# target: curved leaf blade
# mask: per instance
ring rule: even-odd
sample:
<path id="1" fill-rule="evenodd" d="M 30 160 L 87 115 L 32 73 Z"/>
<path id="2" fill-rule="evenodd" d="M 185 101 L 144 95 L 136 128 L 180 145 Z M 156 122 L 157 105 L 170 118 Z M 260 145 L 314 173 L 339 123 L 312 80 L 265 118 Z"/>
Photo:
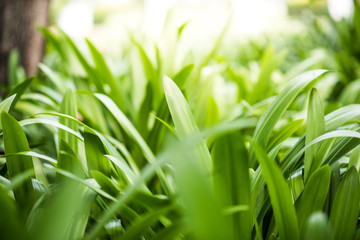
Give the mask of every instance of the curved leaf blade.
<path id="1" fill-rule="evenodd" d="M 270 197 L 274 213 L 277 228 L 281 239 L 291 239 L 298 240 L 300 236 L 299 232 L 298 221 L 296 214 L 295 207 L 294 207 L 289 189 L 280 169 L 276 164 L 275 161 L 271 161 L 267 156 L 264 150 L 260 146 L 255 143 L 254 146 L 255 153 L 261 167 L 264 178 L 267 184 Z"/>
<path id="2" fill-rule="evenodd" d="M 333 230 L 334 235 L 334 239 L 340 239 L 349 240 L 353 238 L 355 231 L 358 219 L 359 206 L 360 196 L 360 187 L 359 174 L 355 168 L 356 167 L 351 167 L 346 173 L 344 177 L 341 182 L 336 194 L 330 216 L 330 223 Z"/>
<path id="3" fill-rule="evenodd" d="M 308 71 L 296 77 L 292 80 L 286 86 L 267 109 L 260 119 L 254 133 L 254 142 L 264 147 L 267 145 L 269 138 L 271 132 L 278 121 L 285 112 L 292 102 L 301 91 L 307 86 L 312 83 L 320 76 L 326 72 L 326 70 L 315 70 L 311 71 Z M 256 161 L 253 154 L 253 149 L 251 152 L 251 167 L 256 167 Z"/>

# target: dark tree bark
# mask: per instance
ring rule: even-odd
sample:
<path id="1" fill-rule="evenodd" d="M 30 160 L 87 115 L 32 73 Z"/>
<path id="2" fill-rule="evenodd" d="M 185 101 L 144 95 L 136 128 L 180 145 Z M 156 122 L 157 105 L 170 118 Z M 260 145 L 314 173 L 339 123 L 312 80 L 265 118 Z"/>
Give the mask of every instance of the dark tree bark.
<path id="1" fill-rule="evenodd" d="M 9 53 L 12 49 L 17 48 L 19 51 L 21 59 L 21 63 L 24 68 L 27 75 L 31 76 L 36 73 L 38 64 L 42 59 L 44 52 L 44 40 L 37 29 L 37 26 L 46 26 L 48 22 L 48 16 L 49 0 L 0 0 L 0 84 L 4 86 L 8 85 L 8 74 L 7 69 Z"/>

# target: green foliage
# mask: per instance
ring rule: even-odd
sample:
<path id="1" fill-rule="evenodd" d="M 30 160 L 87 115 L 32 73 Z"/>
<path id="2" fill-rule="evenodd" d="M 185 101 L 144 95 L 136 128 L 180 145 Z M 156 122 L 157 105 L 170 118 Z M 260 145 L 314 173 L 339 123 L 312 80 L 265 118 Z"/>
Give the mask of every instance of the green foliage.
<path id="1" fill-rule="evenodd" d="M 48 56 L 56 56 L 39 65 L 40 73 L 34 78 L 24 79 L 19 69 L 17 55 L 13 53 L 11 67 L 12 86 L 7 97 L 0 102 L 1 117 L 0 200 L 0 230 L 7 239 L 273 239 L 358 239 L 360 191 L 359 173 L 360 113 L 356 81 L 347 86 L 335 106 L 329 103 L 328 98 L 334 95 L 322 93 L 320 85 L 333 74 L 323 70 L 309 70 L 324 59 L 316 57 L 301 61 L 300 53 L 294 57 L 294 51 L 278 52 L 276 46 L 265 46 L 252 42 L 236 64 L 230 57 L 221 60 L 221 43 L 225 30 L 206 54 L 198 58 L 181 59 L 174 48 L 170 55 L 160 45 L 149 50 L 144 43 L 131 35 L 128 48 L 121 57 L 123 68 L 117 71 L 89 40 L 82 43 L 75 42 L 60 30 L 40 29 L 48 42 Z M 177 47 L 186 24 L 175 31 L 175 42 L 168 45 Z"/>

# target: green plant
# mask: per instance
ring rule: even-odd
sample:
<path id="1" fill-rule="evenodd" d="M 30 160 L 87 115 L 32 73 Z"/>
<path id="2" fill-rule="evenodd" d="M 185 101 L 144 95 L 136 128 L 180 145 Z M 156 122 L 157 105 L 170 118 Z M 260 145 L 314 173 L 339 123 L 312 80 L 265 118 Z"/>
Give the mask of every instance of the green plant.
<path id="1" fill-rule="evenodd" d="M 325 70 L 308 71 L 282 83 L 276 90 L 267 92 L 260 83 L 270 84 L 272 72 L 277 71 L 283 55 L 276 56 L 271 48 L 265 51 L 258 80 L 242 95 L 238 95 L 232 103 L 220 101 L 211 80 L 215 79 L 201 73 L 207 67 L 213 68 L 214 53 L 207 59 L 199 59 L 203 64 L 195 67 L 190 63 L 185 63 L 176 71 L 168 72 L 172 79 L 163 75 L 164 58 L 156 51 L 156 65 L 137 40 L 132 40 L 132 53 L 125 53 L 123 63 L 130 60 L 132 64 L 117 74 L 90 41 L 86 41 L 87 53 L 63 33 L 42 29 L 55 52 L 49 53 L 47 62 L 53 67 L 41 64 L 39 76 L 21 82 L 12 88 L 8 97 L 0 103 L 3 152 L 0 164 L 0 230 L 7 239 L 233 239 L 355 239 L 359 236 L 358 225 L 360 194 L 359 170 L 360 164 L 359 151 L 360 135 L 359 130 L 360 106 L 356 104 L 345 106 L 325 114 L 324 103 L 316 87 Z M 304 120 L 291 108 L 297 103 L 306 106 Z M 241 80 L 233 76 L 229 81 L 238 81 L 238 89 L 242 88 Z M 137 85 L 135 76 L 142 76 L 142 86 Z M 219 77 L 221 72 L 214 70 L 214 75 Z"/>

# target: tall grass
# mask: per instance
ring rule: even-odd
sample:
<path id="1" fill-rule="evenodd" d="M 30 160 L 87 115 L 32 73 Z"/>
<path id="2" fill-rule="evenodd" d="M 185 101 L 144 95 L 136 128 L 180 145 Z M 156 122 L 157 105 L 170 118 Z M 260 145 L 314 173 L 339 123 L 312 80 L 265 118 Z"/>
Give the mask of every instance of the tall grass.
<path id="1" fill-rule="evenodd" d="M 273 77 L 285 55 L 268 48 L 261 59 L 257 76 L 251 82 L 247 77 L 251 69 L 236 70 L 231 64 L 219 71 L 214 55 L 218 47 L 214 47 L 204 59 L 189 62 L 184 58 L 178 68 L 165 67 L 174 64 L 174 59 L 166 59 L 157 47 L 153 56 L 134 38 L 118 67 L 123 64 L 121 70 L 114 74 L 114 69 L 90 41 L 86 41 L 81 47 L 60 30 L 41 29 L 52 50 L 47 57 L 47 64 L 41 64 L 39 76 L 21 81 L 21 72 L 13 59 L 13 85 L 8 97 L 0 103 L 3 153 L 0 160 L 0 222 L 1 236 L 6 239 L 238 239 L 359 239 L 358 225 L 360 196 L 359 169 L 360 165 L 359 150 L 360 136 L 359 129 L 360 105 L 354 104 L 339 107 L 333 111 L 324 112 L 327 103 L 317 89 L 320 79 L 326 80 L 327 70 L 310 70 L 300 73 L 280 74 L 282 79 L 278 85 L 273 84 Z M 236 91 L 219 92 L 230 87 Z"/>

